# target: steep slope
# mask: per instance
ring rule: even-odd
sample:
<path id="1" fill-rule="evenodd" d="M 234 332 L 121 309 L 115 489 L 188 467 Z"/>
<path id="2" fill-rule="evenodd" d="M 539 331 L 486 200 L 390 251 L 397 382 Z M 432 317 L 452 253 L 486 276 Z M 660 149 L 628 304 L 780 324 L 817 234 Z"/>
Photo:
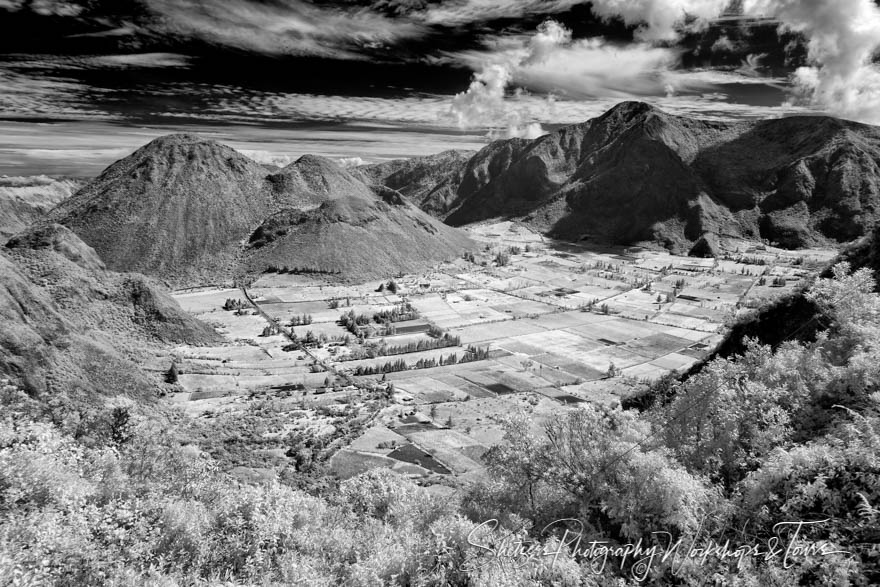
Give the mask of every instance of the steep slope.
<path id="1" fill-rule="evenodd" d="M 281 170 L 259 165 L 227 147 L 189 135 L 174 135 L 158 139 L 112 166 L 51 213 L 49 220 L 68 227 L 93 248 L 110 270 L 143 272 L 179 287 L 220 283 L 274 267 L 317 269 L 343 279 L 422 270 L 439 261 L 460 255 L 471 243 L 461 232 L 441 223 L 405 201 L 393 190 L 383 187 L 374 190 L 361 175 L 355 176 L 328 158 L 306 155 Z"/>
<path id="2" fill-rule="evenodd" d="M 234 273 L 240 245 L 265 217 L 280 208 L 265 184 L 266 169 L 230 148 L 192 135 L 172 135 L 157 139 L 105 170 L 100 176 L 54 210 L 49 219 L 69 227 L 95 250 L 111 270 L 136 271 L 160 277 L 176 285 L 203 283 L 227 279 Z"/>
<path id="3" fill-rule="evenodd" d="M 711 253 L 717 246 L 717 236 L 734 236 L 768 240 L 790 248 L 855 239 L 876 223 L 880 198 L 880 131 L 873 127 L 826 117 L 797 117 L 752 122 L 722 123 L 669 115 L 647 104 L 625 101 L 594 120 L 561 129 L 533 141 L 517 139 L 492 143 L 472 157 L 464 166 L 458 186 L 444 184 L 444 200 L 453 204 L 438 214 L 438 208 L 423 196 L 425 190 L 401 190 L 421 206 L 456 226 L 495 217 L 517 217 L 554 236 L 575 240 L 587 237 L 619 243 L 652 241 L 679 252 Z M 419 185 L 423 178 L 455 176 L 462 165 L 423 159 L 410 163 L 406 186 Z M 393 181 L 393 174 L 378 174 L 377 180 Z"/>
<path id="4" fill-rule="evenodd" d="M 355 280 L 384 277 L 402 272 L 418 272 L 439 262 L 457 257 L 473 244 L 463 232 L 439 222 L 408 202 L 396 191 L 389 188 L 369 189 L 336 163 L 327 162 L 324 172 L 329 181 L 348 186 L 355 181 L 361 188 L 347 190 L 344 196 L 326 200 L 315 209 L 289 208 L 269 217 L 252 235 L 246 253 L 245 266 L 249 272 L 261 272 L 274 269 L 320 273 Z"/>
<path id="5" fill-rule="evenodd" d="M 398 191 L 423 210 L 442 219 L 457 206 L 458 200 L 457 192 L 458 186 L 462 183 L 467 165 L 475 153 L 468 151 L 458 151 L 450 150 L 431 156 L 402 160 L 398 160 L 358 167 L 352 173 L 362 178 L 365 183 L 372 185 L 382 185 Z"/>
<path id="6" fill-rule="evenodd" d="M 161 348 L 169 343 L 188 342 L 196 344 L 218 343 L 221 339 L 210 327 L 187 314 L 170 298 L 141 275 L 117 274 L 103 269 L 96 253 L 64 226 L 52 225 L 13 238 L 0 253 L 0 319 L 4 325 L 0 332 L 0 378 L 8 378 L 35 396 L 45 395 L 61 402 L 90 403 L 102 396 L 126 395 L 138 400 L 148 400 L 155 396 L 159 381 L 139 367 L 150 349 Z"/>
<path id="7" fill-rule="evenodd" d="M 567 127 L 531 142 L 492 179 L 476 186 L 462 185 L 466 202 L 448 219 L 452 224 L 466 223 L 489 216 L 514 214 L 523 217 L 535 227 L 558 237 L 575 240 L 586 237 L 621 243 L 651 240 L 680 251 L 686 250 L 704 233 L 732 220 L 703 189 L 702 181 L 690 168 L 689 164 L 701 149 L 717 140 L 724 129 L 707 123 L 672 118 L 646 104 L 625 103 L 588 123 Z M 709 215 L 715 216 L 714 226 L 704 226 Z"/>
<path id="8" fill-rule="evenodd" d="M 350 174 L 335 162 L 327 158 L 313 155 L 304 155 L 278 172 L 266 177 L 276 198 L 283 201 L 286 206 L 305 210 L 317 207 L 329 200 L 350 197 L 370 198 L 372 193 L 364 182 Z"/>
<path id="9" fill-rule="evenodd" d="M 64 226 L 53 224 L 35 227 L 10 239 L 5 248 L 6 257 L 15 262 L 19 270 L 50 296 L 54 307 L 64 315 L 66 321 L 80 330 L 96 329 L 137 342 L 188 343 L 193 344 L 217 343 L 222 339 L 212 328 L 183 311 L 173 299 L 147 277 L 136 273 L 118 273 L 106 270 L 95 251 Z"/>
<path id="10" fill-rule="evenodd" d="M 140 400 L 146 400 L 153 396 L 158 383 L 138 368 L 136 362 L 119 349 L 119 341 L 99 330 L 83 331 L 63 317 L 48 294 L 30 280 L 18 266 L 4 254 L 0 252 L 0 318 L 3 322 L 0 335 L 0 378 L 9 379 L 33 396 L 50 398 L 59 403 L 72 402 L 80 405 L 93 402 L 100 396 L 124 395 Z"/>
<path id="11" fill-rule="evenodd" d="M 82 186 L 83 181 L 72 179 L 57 179 L 44 176 L 24 177 L 10 177 L 2 176 L 0 180 L 0 244 L 42 218 L 61 201 L 69 197 Z"/>

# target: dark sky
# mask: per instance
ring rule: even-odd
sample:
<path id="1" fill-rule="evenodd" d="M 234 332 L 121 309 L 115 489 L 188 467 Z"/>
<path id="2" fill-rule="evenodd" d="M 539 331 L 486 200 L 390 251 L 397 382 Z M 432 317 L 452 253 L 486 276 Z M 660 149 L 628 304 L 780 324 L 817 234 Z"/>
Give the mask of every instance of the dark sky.
<path id="1" fill-rule="evenodd" d="M 880 17 L 872 0 L 804 0 L 801 4 L 772 0 L 744 0 L 730 7 L 730 0 L 555 0 L 336 0 L 328 3 L 293 0 L 0 0 L 0 121 L 8 128 L 26 124 L 49 148 L 59 125 L 94 133 L 108 125 L 139 137 L 133 129 L 146 128 L 153 134 L 188 126 L 226 128 L 224 136 L 252 136 L 254 127 L 270 133 L 303 135 L 311 128 L 346 130 L 357 127 L 424 133 L 427 150 L 443 146 L 438 134 L 475 141 L 504 136 L 535 136 L 558 125 L 579 122 L 624 99 L 646 99 L 672 112 L 718 118 L 764 117 L 838 109 L 841 115 L 872 121 L 874 91 L 880 97 L 880 76 L 868 62 L 880 38 Z M 16 144 L 0 142 L 0 173 L 15 168 Z M 849 76 L 843 83 L 855 86 L 868 109 L 848 100 L 847 90 L 833 85 L 842 70 Z M 391 144 L 368 151 L 369 158 L 397 155 Z M 332 153 L 356 155 L 333 144 Z M 391 142 L 395 133 L 382 131 Z"/>

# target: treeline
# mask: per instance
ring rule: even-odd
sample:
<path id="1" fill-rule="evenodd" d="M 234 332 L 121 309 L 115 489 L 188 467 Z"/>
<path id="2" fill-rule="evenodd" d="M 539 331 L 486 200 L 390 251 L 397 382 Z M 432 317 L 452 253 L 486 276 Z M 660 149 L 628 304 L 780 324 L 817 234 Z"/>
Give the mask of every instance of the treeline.
<path id="1" fill-rule="evenodd" d="M 356 336 L 370 336 L 370 329 L 366 327 L 373 323 L 385 326 L 384 335 L 395 334 L 393 323 L 417 319 L 420 315 L 417 309 L 408 302 L 404 302 L 391 309 L 377 312 L 370 316 L 366 314 L 356 314 L 353 309 L 339 316 L 338 322 L 341 326 Z"/>
<path id="2" fill-rule="evenodd" d="M 289 274 L 295 274 L 293 275 L 306 274 L 333 275 L 337 275 L 341 273 L 341 270 L 327 270 L 319 268 L 305 267 L 295 267 L 268 265 L 264 273 Z"/>
<path id="3" fill-rule="evenodd" d="M 308 325 L 312 324 L 313 320 L 313 315 L 307 314 L 293 316 L 290 320 L 289 325 L 291 327 L 299 326 Z"/>
<path id="4" fill-rule="evenodd" d="M 364 376 L 377 375 L 414 369 L 424 369 L 442 366 L 461 364 L 488 359 L 489 355 L 489 348 L 482 348 L 469 345 L 463 355 L 459 358 L 457 353 L 437 358 L 422 358 L 410 366 L 404 359 L 399 359 L 375 366 L 358 366 L 354 371 L 354 376 Z"/>
<path id="5" fill-rule="evenodd" d="M 350 361 L 375 358 L 381 356 L 390 356 L 425 351 L 433 350 L 450 347 L 460 346 L 461 342 L 460 336 L 452 336 L 446 334 L 439 338 L 421 339 L 417 341 L 402 345 L 382 345 L 370 344 L 361 349 L 355 349 L 349 354 L 341 358 L 340 361 Z"/>
<path id="6" fill-rule="evenodd" d="M 390 310 L 385 310 L 378 312 L 373 315 L 373 320 L 379 324 L 383 324 L 417 319 L 420 315 L 418 311 L 412 306 L 410 302 L 406 301 Z"/>

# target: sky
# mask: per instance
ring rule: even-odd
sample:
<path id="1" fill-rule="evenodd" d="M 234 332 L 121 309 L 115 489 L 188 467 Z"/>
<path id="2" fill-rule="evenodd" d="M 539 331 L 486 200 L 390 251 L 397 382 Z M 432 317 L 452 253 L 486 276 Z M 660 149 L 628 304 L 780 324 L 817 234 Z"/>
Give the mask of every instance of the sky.
<path id="1" fill-rule="evenodd" d="M 479 149 L 491 140 L 513 137 L 535 138 L 562 125 L 583 122 L 623 100 L 644 100 L 673 113 L 716 119 L 748 119 L 807 114 L 828 114 L 880 125 L 880 9 L 872 0 L 335 0 L 0 0 L 0 174 L 92 175 L 153 138 L 173 132 L 195 132 L 225 142 L 261 162 L 285 165 L 305 153 L 326 155 L 351 164 L 434 153 L 447 149 Z"/>

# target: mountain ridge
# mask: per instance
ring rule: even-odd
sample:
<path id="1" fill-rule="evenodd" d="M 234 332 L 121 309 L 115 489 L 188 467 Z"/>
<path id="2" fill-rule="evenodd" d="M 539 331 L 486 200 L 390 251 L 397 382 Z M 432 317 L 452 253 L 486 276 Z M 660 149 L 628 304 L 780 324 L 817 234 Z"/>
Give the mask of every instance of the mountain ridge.
<path id="1" fill-rule="evenodd" d="M 412 161 L 409 166 L 431 174 L 463 177 L 442 202 L 434 202 L 421 191 L 414 192 L 408 185 L 419 185 L 419 177 L 409 177 L 401 191 L 427 211 L 443 210 L 445 202 L 454 202 L 439 215 L 455 226 L 493 218 L 517 218 L 550 235 L 569 240 L 589 238 L 623 244 L 652 242 L 683 254 L 721 235 L 773 241 L 789 249 L 855 239 L 875 225 L 880 199 L 880 132 L 875 127 L 828 117 L 806 116 L 756 121 L 721 122 L 671 115 L 643 102 L 623 102 L 591 121 L 564 127 L 534 140 L 512 139 L 491 143 L 468 160 L 440 170 L 431 169 L 428 161 Z M 375 164 L 362 171 L 380 182 L 393 175 L 397 162 Z"/>
<path id="2" fill-rule="evenodd" d="M 383 186 L 371 186 L 330 159 L 307 154 L 282 169 L 270 169 L 219 143 L 189 134 L 161 136 L 113 165 L 50 213 L 45 222 L 65 225 L 90 245 L 111 270 L 140 272 L 160 278 L 173 287 L 235 282 L 275 266 L 305 267 L 343 279 L 381 277 L 403 271 L 421 271 L 441 261 L 459 256 L 472 243 L 461 231 L 442 224 Z M 364 257 L 358 240 L 368 236 L 328 222 L 334 210 L 347 212 L 337 218 L 351 228 L 367 220 L 351 216 L 361 213 L 372 218 L 377 213 L 388 213 L 373 229 L 388 235 L 389 247 L 377 239 L 367 239 L 375 255 Z M 256 233 L 273 234 L 274 247 L 254 247 L 253 242 L 262 240 Z M 293 235 L 310 231 L 311 238 L 296 240 Z M 327 235 L 313 229 L 317 225 L 323 226 Z M 348 257 L 361 259 L 358 263 L 344 261 Z M 282 227 L 284 220 L 297 221 Z M 399 199 L 397 207 L 387 203 Z"/>

